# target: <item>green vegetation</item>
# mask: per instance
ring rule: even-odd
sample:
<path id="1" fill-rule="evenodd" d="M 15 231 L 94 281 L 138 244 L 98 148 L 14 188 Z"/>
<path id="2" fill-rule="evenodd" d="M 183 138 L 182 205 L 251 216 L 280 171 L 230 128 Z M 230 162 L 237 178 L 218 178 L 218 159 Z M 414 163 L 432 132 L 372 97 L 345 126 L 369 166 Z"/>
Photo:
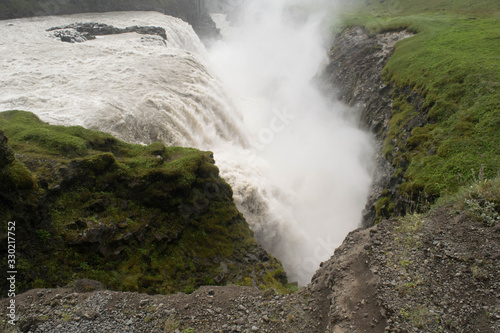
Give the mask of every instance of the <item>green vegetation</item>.
<path id="1" fill-rule="evenodd" d="M 55 287 L 79 278 L 88 278 L 101 281 L 110 289 L 156 293 L 169 293 L 195 290 L 199 285 L 211 284 L 244 283 L 249 278 L 253 285 L 278 286 L 287 282 L 273 273 L 282 269 L 279 262 L 265 253 L 257 244 L 245 220 L 235 207 L 230 187 L 220 178 L 211 153 L 189 148 L 169 147 L 156 143 L 147 146 L 127 144 L 107 134 L 78 127 L 53 126 L 42 122 L 33 113 L 18 111 L 0 112 L 0 215 L 6 217 L 2 221 L 0 239 L 6 239 L 6 220 L 17 221 L 17 248 L 19 252 L 19 292 L 35 287 Z M 250 264 L 244 258 L 249 253 L 255 253 L 261 260 Z M 6 147 L 5 136 L 9 141 Z"/>
<path id="2" fill-rule="evenodd" d="M 418 307 L 409 309 L 404 308 L 400 310 L 400 314 L 402 318 L 411 322 L 413 326 L 421 329 L 425 327 L 429 323 L 436 319 L 436 315 L 431 312 L 428 308 L 423 306 Z"/>
<path id="3" fill-rule="evenodd" d="M 400 223 L 396 228 L 395 230 L 400 233 L 414 233 L 420 230 L 424 222 L 424 218 L 425 217 L 420 214 L 407 214 L 406 216 L 402 217 L 399 218 Z"/>
<path id="4" fill-rule="evenodd" d="M 480 1 L 468 0 L 422 0 L 418 1 L 404 0 L 367 0 L 360 1 L 353 8 L 352 1 L 349 5 L 351 12 L 350 16 L 370 18 L 389 17 L 401 17 L 415 14 L 432 13 L 459 14 L 464 15 L 494 16 L 499 14 L 500 10 L 498 1 L 494 0 L 484 0 Z"/>
<path id="5" fill-rule="evenodd" d="M 396 0 L 384 1 L 373 0 L 344 15 L 344 25 L 363 25 L 373 33 L 406 29 L 416 34 L 397 43 L 394 53 L 383 71 L 383 79 L 394 87 L 392 116 L 383 151 L 396 170 L 396 177 L 401 176 L 399 194 L 414 205 L 406 210 L 425 211 L 436 198 L 457 192 L 460 187 L 474 181 L 474 171 L 480 171 L 485 179 L 495 178 L 499 174 L 500 155 L 500 3 L 494 0 L 478 1 L 467 0 L 449 1 L 426 0 L 422 1 Z M 392 213 L 386 196 L 376 207 L 378 216 L 388 216 Z"/>
<path id="6" fill-rule="evenodd" d="M 439 199 L 436 204 L 436 207 L 447 205 L 454 207 L 458 211 L 465 211 L 470 217 L 474 218 L 488 226 L 493 226 L 500 222 L 500 177 L 497 177 L 491 180 L 485 179 L 478 179 L 471 185 L 461 187 L 456 193 Z"/>
<path id="7" fill-rule="evenodd" d="M 260 285 L 261 289 L 265 290 L 268 289 L 272 289 L 280 294 L 287 294 L 298 291 L 297 285 L 293 284 L 288 284 L 287 279 L 286 272 L 281 268 L 271 272 L 267 272 L 264 278 L 265 284 Z"/>
<path id="8" fill-rule="evenodd" d="M 170 317 L 166 319 L 163 326 L 164 330 L 165 333 L 169 333 L 173 332 L 178 328 L 180 324 L 179 320 L 173 317 Z"/>

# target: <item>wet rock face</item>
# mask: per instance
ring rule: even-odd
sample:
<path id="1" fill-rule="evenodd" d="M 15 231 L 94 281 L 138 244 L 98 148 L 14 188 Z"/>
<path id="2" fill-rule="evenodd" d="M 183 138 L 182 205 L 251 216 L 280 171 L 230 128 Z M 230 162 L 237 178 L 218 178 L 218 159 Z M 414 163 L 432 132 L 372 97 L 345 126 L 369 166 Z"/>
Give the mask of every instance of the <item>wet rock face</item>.
<path id="1" fill-rule="evenodd" d="M 54 31 L 54 36 L 61 39 L 62 42 L 70 42 L 68 43 L 83 42 L 96 38 L 95 36 L 111 35 L 115 34 L 132 33 L 134 32 L 139 34 L 150 35 L 156 35 L 161 37 L 165 41 L 167 37 L 165 29 L 161 27 L 151 26 L 131 26 L 124 28 L 118 28 L 110 25 L 99 23 L 91 22 L 89 23 L 76 23 L 64 26 L 53 27 L 46 30 L 51 32 Z"/>
<path id="2" fill-rule="evenodd" d="M 375 203 L 382 197 L 391 194 L 394 198 L 397 194 L 397 180 L 394 176 L 395 171 L 391 164 L 384 156 L 382 152 L 383 143 L 385 139 L 392 113 L 392 95 L 394 88 L 390 85 L 384 83 L 381 76 L 382 71 L 393 52 L 394 45 L 398 41 L 413 35 L 407 31 L 391 32 L 374 35 L 370 35 L 369 31 L 362 27 L 351 27 L 346 29 L 338 36 L 329 53 L 330 62 L 323 75 L 323 79 L 334 87 L 333 94 L 337 98 L 360 111 L 361 119 L 361 126 L 373 133 L 375 140 L 376 153 L 375 157 L 376 167 L 371 193 L 368 199 L 364 212 L 363 225 L 368 226 L 373 225 L 376 217 Z M 384 193 L 388 188 L 390 193 Z"/>
<path id="3" fill-rule="evenodd" d="M 324 74 L 325 78 L 335 87 L 335 93 L 338 98 L 350 105 L 360 109 L 362 116 L 362 125 L 373 133 L 378 138 L 382 138 L 387 130 L 391 116 L 392 94 L 392 87 L 384 83 L 381 76 L 382 71 L 393 52 L 394 44 L 400 40 L 413 35 L 405 31 L 384 33 L 373 36 L 364 27 L 353 27 L 347 29 L 341 34 L 332 47 L 329 54 L 330 62 Z"/>

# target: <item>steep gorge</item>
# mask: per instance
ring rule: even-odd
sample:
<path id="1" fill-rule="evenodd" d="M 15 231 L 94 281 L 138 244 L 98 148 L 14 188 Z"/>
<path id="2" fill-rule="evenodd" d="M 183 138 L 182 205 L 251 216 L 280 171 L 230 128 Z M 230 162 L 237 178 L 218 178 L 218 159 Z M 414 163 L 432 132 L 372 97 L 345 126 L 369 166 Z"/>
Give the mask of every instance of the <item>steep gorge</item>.
<path id="1" fill-rule="evenodd" d="M 425 87 L 412 88 L 384 79 L 383 70 L 393 51 L 394 42 L 411 35 L 405 31 L 371 33 L 364 27 L 351 27 L 345 29 L 336 41 L 330 55 L 331 62 L 323 76 L 337 87 L 334 94 L 363 111 L 362 124 L 376 136 L 378 146 L 376 182 L 365 211 L 365 227 L 377 222 L 377 226 L 352 232 L 330 260 L 324 262 L 308 287 L 291 296 L 275 296 L 271 293 L 238 287 L 203 288 L 191 295 L 161 296 L 155 298 L 144 295 L 99 291 L 75 294 L 76 288 L 56 291 L 59 296 L 38 290 L 19 296 L 27 305 L 22 311 L 23 327 L 34 329 L 38 326 L 50 331 L 63 327 L 69 331 L 76 330 L 79 322 L 86 327 L 108 327 L 114 320 L 99 306 L 126 310 L 135 315 L 150 319 L 133 321 L 128 326 L 132 331 L 219 330 L 226 332 L 252 331 L 277 332 L 355 332 L 364 330 L 374 332 L 404 332 L 414 330 L 454 332 L 498 332 L 500 315 L 499 295 L 500 233 L 498 218 L 498 185 L 484 180 L 479 189 L 475 186 L 462 197 L 427 214 L 409 214 L 404 218 L 385 220 L 388 216 L 427 211 L 427 203 L 418 207 L 423 192 L 412 198 L 401 192 L 401 185 L 405 180 L 404 173 L 409 162 L 395 150 L 386 151 L 394 104 L 406 103 L 418 112 L 407 119 L 397 140 L 398 148 L 415 145 L 419 133 L 413 129 L 432 125 L 433 118 L 427 116 L 434 104 L 426 104 Z M 39 320 L 37 311 L 27 308 L 33 299 L 43 312 L 50 306 L 61 312 Z M 96 300 L 100 303 L 93 314 L 82 310 Z M 482 216 L 489 201 L 492 224 Z M 69 318 L 62 316 L 63 310 L 70 314 Z M 424 147 L 427 154 L 433 147 Z M 124 327 L 120 321 L 115 327 Z"/>
<path id="2" fill-rule="evenodd" d="M 498 177 L 498 148 L 496 144 L 500 139 L 498 130 L 498 87 L 497 83 L 498 72 L 488 39 L 489 27 L 495 27 L 495 21 L 487 18 L 475 20 L 459 18 L 453 23 L 436 16 L 430 20 L 439 24 L 439 33 L 415 19 L 403 23 L 377 22 L 377 28 L 370 30 L 362 26 L 347 27 L 339 36 L 331 50 L 330 57 L 331 61 L 323 77 L 335 87 L 334 95 L 361 111 L 361 125 L 374 135 L 377 147 L 375 160 L 377 164 L 373 186 L 364 214 L 364 226 L 370 226 L 386 218 L 419 212 L 427 212 L 437 200 L 458 192 L 461 188 L 479 180 L 486 181 Z M 473 47 L 485 49 L 476 65 L 472 65 L 474 53 L 453 50 L 440 62 L 444 43 L 450 42 L 450 34 L 461 39 L 463 33 L 468 37 L 462 46 L 466 51 Z M 477 37 L 468 36 L 471 22 L 478 27 Z M 395 57 L 391 48 L 397 40 Z"/>
<path id="3" fill-rule="evenodd" d="M 329 93 L 361 112 L 360 120 L 363 127 L 373 135 L 376 143 L 376 153 L 374 157 L 376 164 L 374 178 L 369 198 L 363 213 L 363 226 L 371 226 L 383 216 L 388 217 L 389 212 L 400 215 L 404 213 L 404 200 L 399 196 L 397 187 L 401 182 L 401 175 L 396 177 L 394 167 L 384 154 L 383 149 L 392 116 L 392 111 L 394 88 L 391 84 L 384 81 L 382 77 L 383 70 L 394 51 L 394 45 L 400 40 L 409 37 L 413 34 L 407 31 L 388 32 L 372 35 L 366 28 L 359 26 L 345 28 L 337 37 L 329 53 L 330 61 L 322 76 L 323 80 L 334 89 Z M 388 197 L 395 199 L 383 201 Z"/>

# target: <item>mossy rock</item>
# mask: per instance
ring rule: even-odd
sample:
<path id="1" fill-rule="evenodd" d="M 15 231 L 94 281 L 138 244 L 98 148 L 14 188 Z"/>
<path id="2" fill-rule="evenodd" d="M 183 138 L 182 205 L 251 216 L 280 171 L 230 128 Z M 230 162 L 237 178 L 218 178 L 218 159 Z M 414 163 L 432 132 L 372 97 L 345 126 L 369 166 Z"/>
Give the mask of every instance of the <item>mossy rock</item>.
<path id="1" fill-rule="evenodd" d="M 247 223 L 235 207 L 230 186 L 220 177 L 212 153 L 189 148 L 169 147 L 157 142 L 148 146 L 128 144 L 107 134 L 78 127 L 51 126 L 41 121 L 32 113 L 20 111 L 0 112 L 0 129 L 10 140 L 2 139 L 0 178 L 0 214 L 17 222 L 17 247 L 19 251 L 18 292 L 35 287 L 54 287 L 81 278 L 97 280 L 110 289 L 156 293 L 172 293 L 188 289 L 193 290 L 209 281 L 213 284 L 239 283 L 251 275 L 253 285 L 283 284 L 281 278 L 275 281 L 267 273 L 282 269 L 280 262 L 266 253 L 255 241 Z M 260 260 L 250 263 L 247 259 L 248 254 L 255 254 Z"/>
<path id="2" fill-rule="evenodd" d="M 391 217 L 394 211 L 394 204 L 392 200 L 391 201 L 391 196 L 385 196 L 381 198 L 375 203 L 376 216 L 375 218 L 376 222 L 380 222 L 383 218 L 387 218 Z"/>

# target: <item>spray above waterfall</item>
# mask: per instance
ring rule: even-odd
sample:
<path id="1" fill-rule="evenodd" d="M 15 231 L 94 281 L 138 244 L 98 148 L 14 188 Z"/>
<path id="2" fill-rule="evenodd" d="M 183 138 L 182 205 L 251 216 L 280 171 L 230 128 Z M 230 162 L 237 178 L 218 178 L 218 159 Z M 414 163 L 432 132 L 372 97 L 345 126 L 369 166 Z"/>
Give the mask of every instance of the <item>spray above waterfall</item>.
<path id="1" fill-rule="evenodd" d="M 324 1 L 272 1 L 254 0 L 237 3 L 235 21 L 232 26 L 224 22 L 224 15 L 213 15 L 222 27 L 224 39 L 210 48 L 210 61 L 236 100 L 243 115 L 244 126 L 249 132 L 251 149 L 248 160 L 249 165 L 260 159 L 266 162 L 260 170 L 271 193 L 262 192 L 266 214 L 261 214 L 261 209 L 244 205 L 255 202 L 246 198 L 246 187 L 240 193 L 235 186 L 235 198 L 242 211 L 258 211 L 260 214 L 247 214 L 258 240 L 268 249 L 282 260 L 291 278 L 306 283 L 323 260 L 329 258 L 348 232 L 358 225 L 370 182 L 367 164 L 371 148 L 367 135 L 346 119 L 345 114 L 354 112 L 343 105 L 326 100 L 315 87 L 312 81 L 327 61 L 324 36 Z"/>
<path id="2" fill-rule="evenodd" d="M 263 246 L 281 260 L 291 280 L 307 283 L 321 261 L 327 259 L 349 231 L 358 225 L 370 182 L 366 161 L 370 155 L 370 144 L 367 136 L 343 116 L 346 110 L 340 103 L 330 103 L 321 96 L 310 82 L 327 59 L 321 36 L 322 22 L 313 10 L 320 2 L 311 0 L 307 15 L 290 14 L 288 1 L 255 1 L 241 3 L 238 23 L 229 29 L 222 40 L 212 46 L 207 52 L 189 25 L 177 19 L 153 12 L 133 12 L 90 14 L 13 20 L 0 26 L 0 33 L 5 37 L 0 43 L 1 88 L 0 110 L 19 109 L 33 112 L 52 124 L 79 125 L 108 132 L 126 141 L 137 143 L 160 141 L 166 144 L 188 146 L 213 151 L 222 176 L 232 185 L 235 201 Z M 45 29 L 76 22 L 99 22 L 122 28 L 134 25 L 153 25 L 165 28 L 168 38 L 166 47 L 136 33 L 102 37 L 83 43 L 63 43 Z"/>

